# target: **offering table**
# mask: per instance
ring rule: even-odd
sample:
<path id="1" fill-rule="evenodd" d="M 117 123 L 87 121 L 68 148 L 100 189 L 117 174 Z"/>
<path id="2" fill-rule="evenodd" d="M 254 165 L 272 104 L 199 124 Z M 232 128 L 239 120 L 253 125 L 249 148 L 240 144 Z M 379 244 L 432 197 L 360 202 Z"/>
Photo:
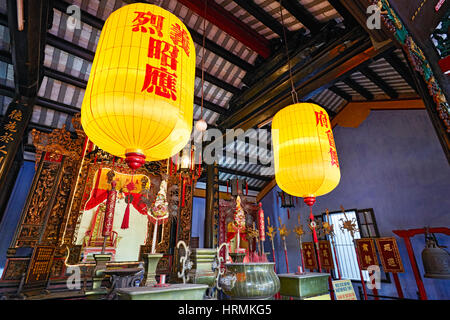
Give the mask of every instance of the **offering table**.
<path id="1" fill-rule="evenodd" d="M 170 284 L 166 286 L 157 286 L 135 287 L 118 289 L 116 292 L 118 296 L 119 300 L 202 300 L 208 285 L 204 284 Z"/>
<path id="2" fill-rule="evenodd" d="M 329 294 L 328 281 L 330 274 L 326 273 L 318 273 L 306 272 L 302 274 L 279 274 L 278 276 L 280 280 L 280 293 L 283 297 L 304 300 L 314 299 L 329 300 L 330 298 Z"/>

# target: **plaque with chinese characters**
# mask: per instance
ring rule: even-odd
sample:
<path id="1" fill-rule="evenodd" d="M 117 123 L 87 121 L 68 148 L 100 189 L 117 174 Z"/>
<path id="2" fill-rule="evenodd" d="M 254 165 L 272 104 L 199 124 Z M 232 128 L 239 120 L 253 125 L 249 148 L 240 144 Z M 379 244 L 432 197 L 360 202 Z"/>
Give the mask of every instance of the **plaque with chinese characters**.
<path id="1" fill-rule="evenodd" d="M 375 247 L 371 238 L 365 238 L 361 239 L 357 239 L 355 240 L 358 253 L 361 267 L 362 270 L 367 270 L 369 266 L 374 265 L 378 265 L 378 261 L 376 253 Z"/>
<path id="2" fill-rule="evenodd" d="M 403 265 L 400 256 L 397 244 L 396 239 L 392 237 L 386 238 L 379 238 L 375 239 L 376 244 L 378 251 L 380 255 L 381 263 L 385 272 L 399 273 L 404 271 Z"/>
<path id="3" fill-rule="evenodd" d="M 317 262 L 314 250 L 314 244 L 311 242 L 303 242 L 302 245 L 302 251 L 304 258 L 304 269 L 309 269 L 314 270 L 312 269 L 317 269 Z"/>
<path id="4" fill-rule="evenodd" d="M 321 265 L 323 269 L 328 270 L 334 269 L 334 263 L 331 250 L 330 242 L 327 240 L 320 240 L 319 243 L 319 254 Z"/>

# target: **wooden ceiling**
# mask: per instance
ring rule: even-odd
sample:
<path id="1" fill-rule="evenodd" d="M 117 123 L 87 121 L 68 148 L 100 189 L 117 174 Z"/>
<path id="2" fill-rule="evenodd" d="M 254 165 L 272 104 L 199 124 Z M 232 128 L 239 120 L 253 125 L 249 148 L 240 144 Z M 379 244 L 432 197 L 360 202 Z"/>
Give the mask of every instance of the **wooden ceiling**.
<path id="1" fill-rule="evenodd" d="M 206 35 L 204 63 L 204 104 L 203 117 L 210 126 L 224 130 L 228 128 L 270 128 L 270 120 L 277 111 L 291 102 L 288 67 L 283 40 L 283 26 L 286 32 L 295 87 L 300 100 L 314 102 L 325 108 L 332 118 L 350 102 L 418 98 L 417 92 L 402 52 L 390 42 L 375 42 L 380 38 L 379 34 L 370 38 L 368 32 L 359 24 L 342 0 L 301 0 L 297 1 L 253 0 L 165 0 L 160 1 L 139 1 L 157 4 L 178 16 L 189 29 L 195 43 L 197 56 L 194 115 L 193 121 L 200 119 L 202 48 L 203 33 Z M 92 62 L 102 26 L 111 12 L 133 1 L 127 0 L 54 0 L 43 52 L 43 75 L 29 127 L 48 132 L 64 125 L 72 130 L 71 119 L 80 109 Z M 236 141 L 224 146 L 224 155 L 219 162 L 221 184 L 225 186 L 227 180 L 235 177 L 247 180 L 251 195 L 259 192 L 273 179 L 274 171 L 268 164 L 272 156 L 269 134 L 269 152 L 255 163 L 237 164 L 236 157 L 225 157 L 225 152 L 234 150 L 248 159 L 258 157 L 260 150 L 250 143 Z M 0 105 L 2 117 L 13 96 L 16 85 L 13 62 L 6 0 L 0 0 Z M 73 30 L 67 27 L 67 8 L 74 4 L 81 8 L 81 28 Z M 32 160 L 34 151 L 29 132 L 24 139 L 25 157 Z M 280 13 L 280 5 L 283 13 L 284 27 Z M 207 1 L 206 14 L 204 6 Z"/>

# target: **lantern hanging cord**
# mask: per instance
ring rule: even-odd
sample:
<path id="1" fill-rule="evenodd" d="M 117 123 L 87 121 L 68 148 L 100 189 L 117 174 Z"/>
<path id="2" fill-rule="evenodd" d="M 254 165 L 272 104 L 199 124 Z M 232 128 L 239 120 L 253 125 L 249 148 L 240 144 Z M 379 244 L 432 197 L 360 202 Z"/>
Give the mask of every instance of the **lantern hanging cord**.
<path id="1" fill-rule="evenodd" d="M 282 25 L 284 42 L 285 46 L 286 54 L 288 65 L 289 74 L 291 86 L 291 93 L 294 104 L 299 102 L 297 93 L 294 86 L 292 72 L 291 68 L 291 64 L 287 39 L 284 21 L 284 18 L 282 8 L 282 0 L 280 0 L 280 9 L 281 21 Z"/>
<path id="2" fill-rule="evenodd" d="M 206 0 L 205 0 L 204 11 L 203 26 L 203 30 L 202 49 L 202 56 L 201 67 L 202 71 L 201 86 L 201 113 L 200 118 L 203 119 L 203 113 L 204 93 L 204 63 L 205 51 L 206 31 L 206 19 L 207 5 L 208 1 Z"/>

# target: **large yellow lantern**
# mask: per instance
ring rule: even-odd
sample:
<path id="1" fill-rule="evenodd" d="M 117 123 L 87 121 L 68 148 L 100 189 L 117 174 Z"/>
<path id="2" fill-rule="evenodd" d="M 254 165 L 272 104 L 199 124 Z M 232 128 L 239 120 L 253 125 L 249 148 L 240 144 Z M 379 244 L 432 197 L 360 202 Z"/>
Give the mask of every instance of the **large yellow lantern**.
<path id="1" fill-rule="evenodd" d="M 338 185 L 340 178 L 340 169 L 330 121 L 328 115 L 324 109 L 317 105 L 310 103 L 296 103 L 281 110 L 274 116 L 272 124 L 272 134 L 276 182 L 281 189 L 289 194 L 303 198 L 310 207 L 314 204 L 316 196 L 323 195 L 331 191 Z"/>
<path id="2" fill-rule="evenodd" d="M 192 128 L 196 54 L 192 38 L 185 25 L 173 14 L 155 5 L 137 3 L 122 7 L 111 14 L 106 21 L 101 33 L 91 70 L 81 110 L 81 122 L 84 130 L 90 140 L 104 150 L 116 156 L 124 157 L 131 168 L 137 168 L 146 161 L 154 161 L 168 158 L 180 151 L 189 140 Z"/>

